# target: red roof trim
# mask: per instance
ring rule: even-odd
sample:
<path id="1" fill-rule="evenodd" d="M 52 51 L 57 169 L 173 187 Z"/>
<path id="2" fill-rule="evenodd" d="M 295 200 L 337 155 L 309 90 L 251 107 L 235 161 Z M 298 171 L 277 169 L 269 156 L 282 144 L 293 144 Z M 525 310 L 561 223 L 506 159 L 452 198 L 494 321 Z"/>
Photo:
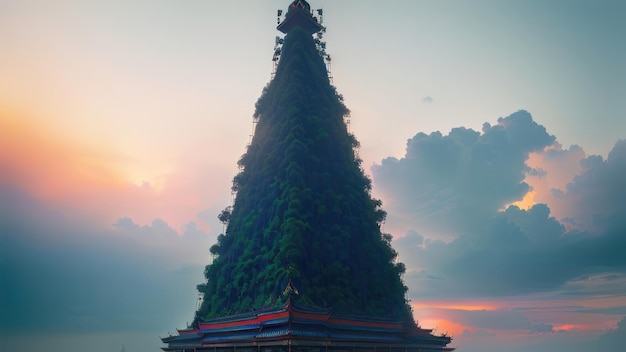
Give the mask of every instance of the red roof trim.
<path id="1" fill-rule="evenodd" d="M 264 322 L 279 319 L 283 319 L 289 316 L 289 311 L 282 311 L 282 312 L 260 315 L 254 318 L 235 321 L 219 322 L 199 322 L 199 328 L 203 330 L 221 329 L 226 328 L 248 325 L 260 325 Z"/>
<path id="2" fill-rule="evenodd" d="M 177 329 L 177 331 L 179 335 L 183 335 L 194 334 L 198 332 L 198 331 L 195 327 L 193 328 L 181 329 Z"/>

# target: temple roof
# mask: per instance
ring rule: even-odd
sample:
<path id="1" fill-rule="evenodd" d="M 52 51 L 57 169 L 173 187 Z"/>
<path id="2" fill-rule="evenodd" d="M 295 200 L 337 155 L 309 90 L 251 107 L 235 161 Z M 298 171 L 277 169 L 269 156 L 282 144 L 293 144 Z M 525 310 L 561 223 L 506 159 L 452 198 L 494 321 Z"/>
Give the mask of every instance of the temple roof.
<path id="1" fill-rule="evenodd" d="M 404 326 L 403 321 L 374 317 L 359 317 L 333 314 L 331 310 L 307 307 L 289 300 L 284 306 L 275 309 L 252 312 L 244 315 L 238 315 L 196 322 L 194 326 L 187 329 L 178 330 L 178 334 L 162 338 L 161 340 L 169 346 L 162 349 L 166 351 L 175 351 L 183 349 L 207 350 L 222 346 L 258 346 L 262 344 L 281 344 L 286 343 L 307 346 L 324 346 L 349 344 L 350 346 L 373 347 L 393 346 L 406 349 L 441 351 L 452 351 L 453 349 L 443 347 L 451 341 L 450 337 L 433 335 L 432 330 Z"/>

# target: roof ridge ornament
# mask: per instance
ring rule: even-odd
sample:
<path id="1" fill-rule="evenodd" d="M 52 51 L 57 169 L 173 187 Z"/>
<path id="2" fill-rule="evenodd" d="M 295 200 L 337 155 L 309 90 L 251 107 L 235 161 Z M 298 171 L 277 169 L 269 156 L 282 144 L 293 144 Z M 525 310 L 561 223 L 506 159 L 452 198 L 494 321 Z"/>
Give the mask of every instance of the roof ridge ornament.
<path id="1" fill-rule="evenodd" d="M 282 296 L 286 296 L 288 295 L 290 299 L 292 295 L 299 295 L 299 291 L 297 289 L 293 284 L 291 279 L 289 279 L 289 280 L 282 294 L 284 295 Z"/>

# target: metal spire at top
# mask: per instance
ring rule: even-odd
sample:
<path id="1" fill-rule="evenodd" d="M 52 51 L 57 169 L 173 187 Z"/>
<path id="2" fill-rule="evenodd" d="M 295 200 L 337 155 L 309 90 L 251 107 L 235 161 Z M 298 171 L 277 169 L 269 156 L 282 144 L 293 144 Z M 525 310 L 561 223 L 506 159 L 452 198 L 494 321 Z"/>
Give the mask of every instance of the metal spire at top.
<path id="1" fill-rule="evenodd" d="M 322 31 L 324 28 L 321 24 L 319 19 L 315 17 L 308 2 L 304 0 L 296 0 L 291 3 L 285 15 L 284 21 L 280 22 L 280 17 L 282 14 L 282 10 L 278 10 L 279 22 L 277 29 L 286 34 L 295 27 L 299 27 L 312 34 Z M 317 11 L 321 16 L 321 9 Z"/>

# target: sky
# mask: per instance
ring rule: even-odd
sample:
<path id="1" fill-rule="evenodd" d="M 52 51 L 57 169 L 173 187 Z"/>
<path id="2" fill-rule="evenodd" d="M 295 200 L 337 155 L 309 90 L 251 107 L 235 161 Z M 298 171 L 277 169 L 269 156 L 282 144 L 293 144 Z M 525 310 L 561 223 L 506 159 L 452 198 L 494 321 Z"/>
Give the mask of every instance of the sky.
<path id="1" fill-rule="evenodd" d="M 488 1 L 425 1 L 311 0 L 312 8 L 323 8 L 332 80 L 351 112 L 349 129 L 359 139 L 363 170 L 373 179 L 373 196 L 380 198 L 389 217 L 382 228 L 394 236 L 393 245 L 408 268 L 404 276 L 417 321 L 423 326 L 453 336 L 458 351 L 589 351 L 626 344 L 626 160 L 626 5 L 620 1 Z M 208 249 L 224 229 L 216 217 L 231 201 L 230 182 L 253 131 L 254 104 L 271 78 L 277 9 L 286 9 L 289 1 L 88 1 L 0 0 L 0 332 L 8 350 L 25 351 L 45 345 L 49 351 L 120 351 L 154 351 L 161 346 L 159 338 L 190 322 L 197 303 L 196 284 L 203 282 L 203 268 L 211 259 Z"/>

